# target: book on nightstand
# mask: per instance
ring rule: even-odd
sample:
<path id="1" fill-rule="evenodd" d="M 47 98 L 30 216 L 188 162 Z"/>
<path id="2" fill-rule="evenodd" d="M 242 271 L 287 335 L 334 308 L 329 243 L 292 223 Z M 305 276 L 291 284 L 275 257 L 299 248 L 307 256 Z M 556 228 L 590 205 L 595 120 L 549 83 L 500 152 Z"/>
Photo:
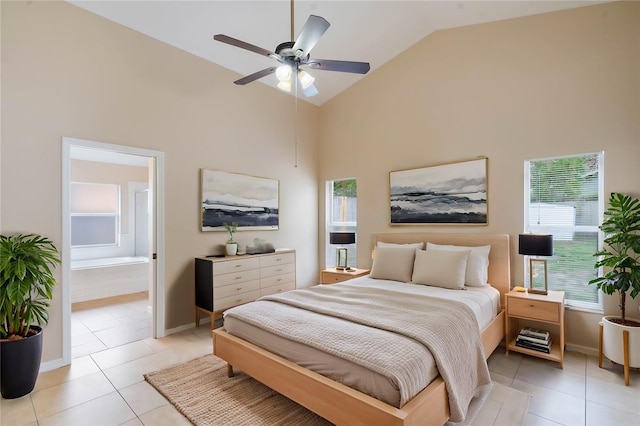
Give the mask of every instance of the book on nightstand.
<path id="1" fill-rule="evenodd" d="M 546 353 L 550 353 L 551 351 L 552 339 L 548 331 L 529 328 L 523 328 L 516 339 L 516 346 L 517 346 Z"/>

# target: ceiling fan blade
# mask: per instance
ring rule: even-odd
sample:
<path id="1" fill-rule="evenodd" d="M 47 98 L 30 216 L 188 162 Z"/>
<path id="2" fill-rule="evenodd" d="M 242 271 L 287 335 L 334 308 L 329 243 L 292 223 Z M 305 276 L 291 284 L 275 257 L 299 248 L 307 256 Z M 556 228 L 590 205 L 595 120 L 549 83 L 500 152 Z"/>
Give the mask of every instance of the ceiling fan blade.
<path id="1" fill-rule="evenodd" d="M 303 54 L 299 56 L 307 56 L 309 53 L 329 27 L 330 23 L 320 16 L 310 15 L 292 48 L 293 52 L 303 51 Z"/>
<path id="2" fill-rule="evenodd" d="M 319 92 L 313 83 L 306 88 L 307 89 L 303 88 L 303 92 L 306 98 L 307 97 L 312 97 L 318 94 Z"/>
<path id="3" fill-rule="evenodd" d="M 330 71 L 335 71 L 352 73 L 365 74 L 370 70 L 370 64 L 365 62 L 342 61 L 338 60 L 331 60 L 315 59 L 315 58 L 306 64 L 306 65 L 313 69 L 316 69 Z"/>
<path id="4" fill-rule="evenodd" d="M 218 41 L 238 47 L 264 56 L 270 57 L 274 57 L 275 53 L 251 44 L 245 42 L 222 34 L 218 34 L 213 36 L 214 40 Z"/>
<path id="5" fill-rule="evenodd" d="M 238 80 L 234 81 L 235 84 L 240 85 L 245 85 L 256 80 L 271 74 L 274 73 L 277 67 L 270 67 L 244 77 Z"/>

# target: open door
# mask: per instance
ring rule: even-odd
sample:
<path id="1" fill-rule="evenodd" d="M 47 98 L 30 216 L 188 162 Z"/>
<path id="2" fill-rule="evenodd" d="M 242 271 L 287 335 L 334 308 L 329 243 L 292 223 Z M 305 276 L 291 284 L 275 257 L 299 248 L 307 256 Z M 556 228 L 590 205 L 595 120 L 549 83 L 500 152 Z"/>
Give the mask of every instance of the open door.
<path id="1" fill-rule="evenodd" d="M 62 365 L 70 364 L 72 359 L 71 324 L 71 308 L 72 302 L 71 289 L 72 281 L 71 260 L 72 256 L 71 233 L 70 189 L 72 180 L 72 159 L 84 155 L 88 161 L 111 163 L 128 158 L 134 158 L 148 166 L 149 183 L 148 190 L 135 191 L 135 197 L 131 197 L 133 216 L 129 219 L 138 222 L 141 226 L 135 226 L 135 252 L 149 259 L 149 304 L 152 308 L 151 337 L 162 337 L 166 334 L 164 324 L 164 264 L 163 260 L 164 244 L 164 156 L 162 152 L 132 147 L 108 144 L 92 141 L 63 137 L 62 196 L 63 237 L 61 251 L 62 255 L 63 315 L 63 352 Z"/>

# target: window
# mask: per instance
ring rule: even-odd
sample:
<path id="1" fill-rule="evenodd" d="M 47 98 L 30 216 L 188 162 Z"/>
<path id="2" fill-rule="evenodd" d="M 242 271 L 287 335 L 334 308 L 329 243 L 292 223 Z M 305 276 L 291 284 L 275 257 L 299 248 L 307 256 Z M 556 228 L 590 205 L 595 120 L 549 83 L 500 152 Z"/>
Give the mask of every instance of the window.
<path id="1" fill-rule="evenodd" d="M 554 256 L 548 259 L 548 285 L 550 290 L 565 290 L 566 304 L 580 308 L 602 310 L 602 297 L 596 286 L 588 285 L 589 281 L 597 276 L 599 272 L 594 267 L 596 259 L 593 255 L 601 245 L 599 226 L 604 208 L 603 193 L 603 153 L 597 153 L 525 161 L 525 206 L 525 232 L 553 234 Z M 525 282 L 529 281 L 528 262 L 525 262 Z"/>
<path id="2" fill-rule="evenodd" d="M 332 267 L 336 265 L 336 250 L 341 246 L 329 244 L 329 233 L 334 232 L 351 232 L 356 233 L 357 227 L 357 188 L 356 179 L 352 178 L 348 179 L 327 181 L 327 193 L 326 198 L 327 210 L 326 215 L 327 219 L 326 234 L 326 249 L 325 258 L 327 267 Z M 348 266 L 352 267 L 356 267 L 357 255 L 357 240 L 355 244 L 350 244 L 343 246 L 348 249 Z"/>
<path id="3" fill-rule="evenodd" d="M 120 225 L 120 185 L 108 184 L 80 183 L 72 182 L 70 186 L 71 239 L 71 246 L 77 247 L 116 245 L 119 243 Z"/>

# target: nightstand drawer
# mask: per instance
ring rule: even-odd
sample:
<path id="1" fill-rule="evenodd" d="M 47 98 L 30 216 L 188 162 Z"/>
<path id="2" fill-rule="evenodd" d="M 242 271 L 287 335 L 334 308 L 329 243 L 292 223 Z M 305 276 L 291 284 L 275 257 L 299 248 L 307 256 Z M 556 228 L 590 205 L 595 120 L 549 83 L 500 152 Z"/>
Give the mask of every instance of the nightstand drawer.
<path id="1" fill-rule="evenodd" d="M 563 308 L 561 304 L 528 299 L 522 299 L 510 297 L 508 301 L 507 310 L 507 315 L 516 317 L 527 318 L 544 321 L 556 322 L 560 322 L 560 309 Z"/>
<path id="2" fill-rule="evenodd" d="M 323 284 L 328 284 L 342 282 L 352 279 L 352 277 L 348 275 L 342 274 L 337 274 L 324 272 L 323 271 L 321 280 Z"/>

